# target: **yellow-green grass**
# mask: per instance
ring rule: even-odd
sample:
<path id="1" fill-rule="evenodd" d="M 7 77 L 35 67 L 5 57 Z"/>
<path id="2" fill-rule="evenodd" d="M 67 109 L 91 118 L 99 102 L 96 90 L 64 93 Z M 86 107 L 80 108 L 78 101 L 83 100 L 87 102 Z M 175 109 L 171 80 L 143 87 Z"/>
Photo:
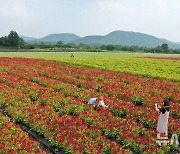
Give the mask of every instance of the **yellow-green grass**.
<path id="1" fill-rule="evenodd" d="M 162 54 L 144 53 L 137 53 L 125 52 L 121 52 L 117 51 L 119 52 L 74 52 L 75 58 L 96 58 L 94 57 L 106 58 L 113 57 L 111 58 L 117 57 L 115 58 L 126 57 L 130 57 L 147 56 L 165 57 L 180 57 L 180 54 Z M 0 57 L 17 57 L 34 58 L 65 58 L 69 58 L 71 54 L 71 52 L 0 52 Z"/>
<path id="2" fill-rule="evenodd" d="M 58 58 L 57 60 L 70 63 L 73 64 L 77 64 L 81 65 L 90 66 L 98 68 L 116 71 L 121 72 L 127 72 L 135 74 L 140 74 L 146 76 L 153 77 L 157 77 L 169 79 L 176 81 L 180 81 L 180 61 L 160 60 L 151 59 L 143 58 L 131 58 L 125 57 L 121 58 L 119 57 L 115 58 L 109 57 L 110 58 L 106 58 L 102 57 L 104 58 L 78 58 L 74 59 L 66 58 Z"/>
<path id="3" fill-rule="evenodd" d="M 137 53 L 115 52 L 95 52 L 97 53 L 91 52 L 74 52 L 75 58 L 70 58 L 71 53 L 69 52 L 15 52 L 0 52 L 0 57 L 4 56 L 7 57 L 20 57 L 37 58 L 41 58 L 53 60 L 66 62 L 72 64 L 94 67 L 103 69 L 116 71 L 121 72 L 127 72 L 135 74 L 140 74 L 146 76 L 153 77 L 157 77 L 164 78 L 176 81 L 180 81 L 180 61 L 166 60 L 162 60 L 143 58 L 136 58 L 139 57 L 143 56 L 170 57 L 180 57 L 180 55 L 174 54 L 163 54 L 141 53 Z"/>

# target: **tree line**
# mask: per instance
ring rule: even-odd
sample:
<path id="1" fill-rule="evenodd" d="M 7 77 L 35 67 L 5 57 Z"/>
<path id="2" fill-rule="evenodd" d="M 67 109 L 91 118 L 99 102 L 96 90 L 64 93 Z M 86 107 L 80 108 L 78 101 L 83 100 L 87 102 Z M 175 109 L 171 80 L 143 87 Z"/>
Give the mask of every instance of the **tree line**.
<path id="1" fill-rule="evenodd" d="M 0 48 L 4 48 L 23 49 L 45 49 L 56 50 L 60 49 L 69 50 L 85 51 L 94 52 L 113 51 L 122 51 L 139 52 L 158 53 L 171 53 L 180 54 L 180 49 L 171 49 L 167 46 L 169 45 L 165 43 L 154 48 L 141 47 L 135 46 L 131 46 L 115 45 L 111 45 L 91 46 L 84 44 L 81 43 L 77 45 L 78 44 L 72 43 L 65 43 L 61 41 L 60 41 L 56 43 L 50 43 L 44 42 L 32 43 L 26 42 L 20 37 L 19 36 L 16 31 L 10 31 L 10 33 L 6 36 L 0 37 Z"/>
<path id="2" fill-rule="evenodd" d="M 13 31 L 10 31 L 9 35 L 7 36 L 0 37 L 0 47 L 4 47 L 17 48 L 24 48 L 26 43 L 25 42 L 20 36 L 19 38 L 19 34 L 18 36 L 17 32 Z"/>

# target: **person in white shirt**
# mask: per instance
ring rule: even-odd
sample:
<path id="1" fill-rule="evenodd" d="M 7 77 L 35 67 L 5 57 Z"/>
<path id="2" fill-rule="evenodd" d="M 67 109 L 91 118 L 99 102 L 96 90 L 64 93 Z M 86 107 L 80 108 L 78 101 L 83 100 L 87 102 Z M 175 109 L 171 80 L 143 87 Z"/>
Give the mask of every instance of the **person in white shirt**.
<path id="1" fill-rule="evenodd" d="M 95 107 L 98 103 L 99 99 L 97 98 L 90 98 L 90 100 L 88 102 L 89 105 L 93 105 Z"/>

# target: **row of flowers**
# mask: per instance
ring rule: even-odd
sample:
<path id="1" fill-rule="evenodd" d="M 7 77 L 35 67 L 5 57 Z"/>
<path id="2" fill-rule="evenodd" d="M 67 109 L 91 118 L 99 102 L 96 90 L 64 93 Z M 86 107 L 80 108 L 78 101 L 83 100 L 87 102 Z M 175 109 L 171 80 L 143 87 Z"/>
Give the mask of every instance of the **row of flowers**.
<path id="1" fill-rule="evenodd" d="M 40 146 L 39 142 L 32 138 L 33 137 L 28 136 L 28 134 L 21 129 L 20 126 L 12 122 L 11 121 L 8 117 L 5 116 L 0 113 L 0 153 L 4 154 L 7 153 L 48 153 Z"/>

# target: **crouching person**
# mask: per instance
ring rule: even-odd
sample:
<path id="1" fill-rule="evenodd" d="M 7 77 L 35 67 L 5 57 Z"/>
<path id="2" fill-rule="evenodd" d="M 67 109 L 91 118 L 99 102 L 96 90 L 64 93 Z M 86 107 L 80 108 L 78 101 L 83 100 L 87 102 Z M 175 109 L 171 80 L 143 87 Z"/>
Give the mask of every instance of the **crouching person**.
<path id="1" fill-rule="evenodd" d="M 100 96 L 99 98 L 98 105 L 97 106 L 104 109 L 108 109 L 108 107 L 109 106 L 105 105 L 103 96 Z"/>
<path id="2" fill-rule="evenodd" d="M 106 109 L 109 107 L 105 105 L 104 101 L 103 96 L 98 97 L 100 98 L 91 98 L 88 102 L 88 104 L 93 105 L 94 109 L 96 110 L 100 110 L 101 108 Z"/>

